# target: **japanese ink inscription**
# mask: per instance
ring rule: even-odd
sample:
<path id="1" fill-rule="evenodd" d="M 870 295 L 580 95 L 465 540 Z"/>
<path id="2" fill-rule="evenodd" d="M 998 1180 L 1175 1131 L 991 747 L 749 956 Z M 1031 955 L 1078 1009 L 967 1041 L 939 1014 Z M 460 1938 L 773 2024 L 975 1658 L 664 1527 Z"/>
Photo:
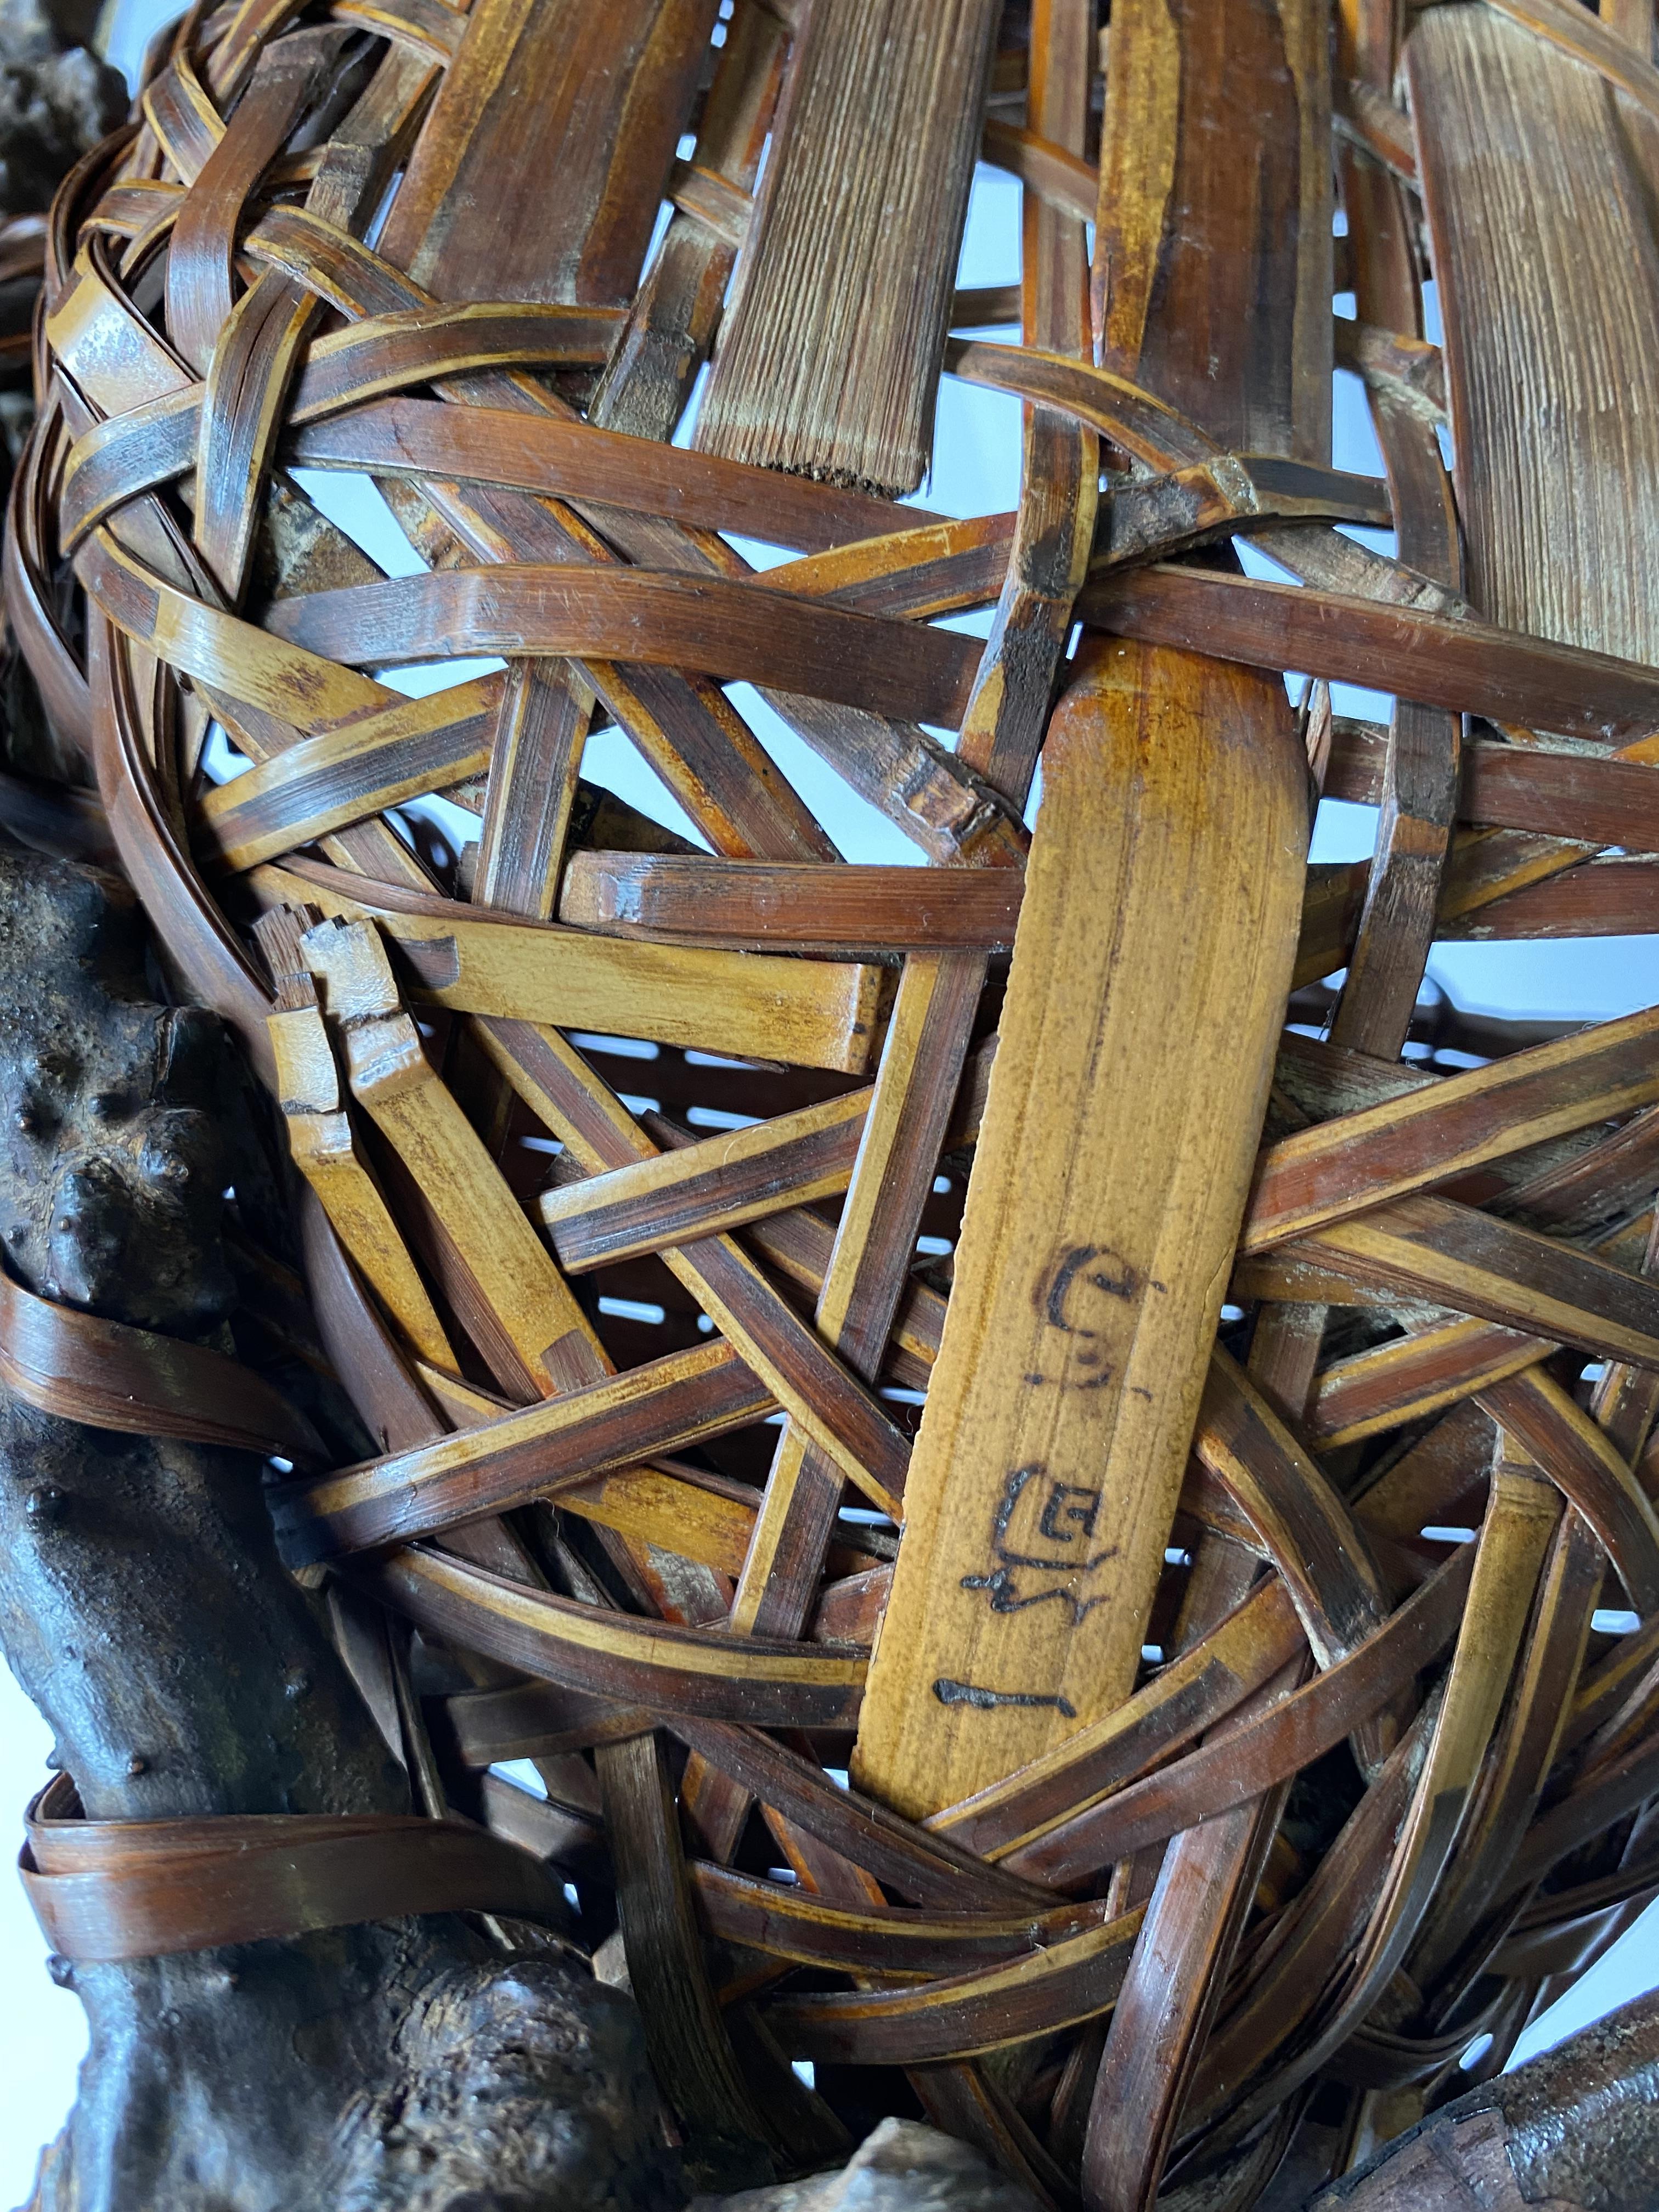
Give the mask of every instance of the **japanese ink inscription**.
<path id="1" fill-rule="evenodd" d="M 1306 819 L 1302 771 L 1283 686 L 1239 667 L 1104 640 L 1054 715 L 997 1057 L 971 1181 L 948 1317 L 906 1489 L 906 1528 L 863 1709 L 854 1777 L 912 1817 L 924 1817 L 996 1780 L 1127 1695 L 1133 1686 L 1243 1207 L 1295 948 Z"/>

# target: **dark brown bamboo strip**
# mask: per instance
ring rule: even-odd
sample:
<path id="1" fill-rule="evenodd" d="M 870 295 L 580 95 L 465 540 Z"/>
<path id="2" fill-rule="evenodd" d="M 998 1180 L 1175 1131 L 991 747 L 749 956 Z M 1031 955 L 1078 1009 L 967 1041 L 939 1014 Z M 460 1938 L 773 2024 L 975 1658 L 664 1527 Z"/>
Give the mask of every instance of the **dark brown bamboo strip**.
<path id="1" fill-rule="evenodd" d="M 1071 623 L 1072 606 L 1085 571 L 1098 510 L 1098 443 L 1088 429 L 1046 406 L 1029 406 L 1023 410 L 1022 492 L 1010 558 L 958 747 L 961 757 L 1018 809 L 1028 793 Z M 1087 354 L 1085 240 L 1080 210 L 1057 205 L 1028 187 L 1022 194 L 1021 320 L 1024 342 L 1065 356 Z M 1085 0 L 1037 0 L 1030 22 L 1026 112 L 1031 134 L 1060 157 L 1080 155 L 1087 128 L 1094 58 L 1090 50 L 1093 17 Z"/>
<path id="2" fill-rule="evenodd" d="M 562 1267 L 574 1273 L 660 1249 L 844 1192 L 853 1174 L 872 1094 L 866 1088 L 810 1108 L 544 1193 L 537 1207 Z"/>
<path id="3" fill-rule="evenodd" d="M 1060 1902 L 1042 1918 L 984 1912 L 942 1915 L 888 1907 L 858 1911 L 834 1906 L 807 1893 L 760 1881 L 705 1861 L 694 1861 L 689 1869 L 700 1917 L 714 1937 L 803 1963 L 852 1970 L 877 1979 L 969 1971 L 982 1961 L 1016 1957 L 1107 1917 L 1101 1904 Z"/>
<path id="4" fill-rule="evenodd" d="M 779 857 L 826 858 L 830 844 L 717 687 L 701 677 L 589 659 L 582 662 L 587 678 L 716 847 Z M 693 545 L 677 529 L 590 503 L 594 523 L 556 502 L 428 481 L 421 494 L 443 527 L 487 562 L 538 559 L 607 565 L 620 556 L 670 561 L 707 574 L 714 538 Z M 428 297 L 380 257 L 295 222 L 293 210 L 276 209 L 258 226 L 264 252 L 321 289 L 343 313 L 356 315 L 427 306 Z M 442 397 L 465 405 L 498 407 L 530 415 L 562 415 L 565 404 L 531 379 L 482 377 L 443 387 Z M 716 574 L 748 574 L 735 554 L 716 564 Z"/>
<path id="5" fill-rule="evenodd" d="M 589 404 L 589 420 L 639 438 L 671 438 L 714 333 L 740 239 L 736 241 L 686 206 L 672 219 L 635 299 L 611 366 Z M 747 196 L 752 190 L 775 110 L 787 43 L 784 23 L 759 8 L 734 11 L 698 125 L 695 161 L 702 177 Z"/>
<path id="6" fill-rule="evenodd" d="M 637 279 L 678 137 L 689 112 L 715 12 L 712 0 L 630 0 L 598 13 L 574 0 L 478 0 L 381 235 L 380 251 L 427 289 L 447 301 L 498 297 L 625 306 Z"/>
<path id="7" fill-rule="evenodd" d="M 929 869 L 710 860 L 696 857 L 585 852 L 573 854 L 561 898 L 559 918 L 574 927 L 668 939 L 800 950 L 855 945 L 920 951 L 949 947 L 988 950 L 1012 945 L 1023 889 L 1023 872 L 1012 868 Z"/>
<path id="8" fill-rule="evenodd" d="M 1346 1508 L 1246 1375 L 1218 1346 L 1212 1355 L 1193 1448 L 1254 1528 L 1296 1602 L 1310 1648 L 1321 1665 L 1328 1667 L 1363 1646 L 1386 1617 L 1387 1607 L 1380 1575 L 1363 1533 Z"/>
<path id="9" fill-rule="evenodd" d="M 1659 1301 L 1641 1277 L 1568 1246 L 1439 1197 L 1408 1197 L 1280 1248 L 1280 1257 L 1301 1258 L 1357 1286 L 1396 1291 L 1530 1334 L 1611 1353 L 1645 1367 L 1659 1364 Z M 1248 1285 L 1253 1269 L 1273 1262 L 1245 1261 L 1235 1282 Z"/>
<path id="10" fill-rule="evenodd" d="M 720 678 L 799 689 L 828 700 L 955 727 L 965 714 L 975 655 L 972 641 L 926 625 L 903 625 L 787 598 L 758 583 L 746 586 L 631 568 L 591 569 L 514 565 L 430 573 L 278 601 L 269 611 L 267 628 L 307 650 L 346 664 L 387 665 L 458 653 L 562 653 L 603 662 L 632 654 L 647 666 L 690 667 Z"/>
<path id="11" fill-rule="evenodd" d="M 1605 1432 L 1537 1367 L 1492 1384 L 1480 1393 L 1480 1402 L 1502 1429 L 1536 1461 L 1595 1532 L 1638 1609 L 1645 1617 L 1659 1609 L 1659 1520 L 1627 1462 Z"/>
<path id="12" fill-rule="evenodd" d="M 1610 1121 L 1659 1097 L 1659 1010 L 1589 1027 L 1574 1036 L 1511 1055 L 1283 1138 L 1262 1154 L 1239 1245 L 1244 1252 L 1261 1250 L 1284 1237 L 1433 1183 L 1574 1128 Z"/>
<path id="13" fill-rule="evenodd" d="M 703 2176 L 717 2181 L 745 2180 L 766 2169 L 757 2155 L 773 2133 L 738 2062 L 712 1988 L 685 1866 L 672 1784 L 657 1735 L 645 1735 L 597 1747 L 595 1758 L 617 1887 L 617 1902 L 629 1973 L 646 2022 L 646 2041 L 656 2079 L 689 2136 L 688 2151 Z"/>
<path id="14" fill-rule="evenodd" d="M 1143 383 L 1227 448 L 1328 462 L 1331 396 L 1329 84 L 1327 11 L 1304 0 L 1258 0 L 1220 12 L 1193 0 L 1165 9 L 1138 0 L 1121 20 L 1115 9 L 1112 37 L 1145 58 L 1139 69 L 1109 69 L 1093 289 L 1098 358 L 1106 368 Z M 1177 127 L 1181 113 L 1208 114 L 1222 83 L 1248 88 L 1252 113 L 1262 116 L 1262 160 L 1244 176 L 1230 157 L 1227 131 Z M 1270 362 L 1240 360 L 1239 334 L 1254 318 L 1272 332 Z"/>
<path id="15" fill-rule="evenodd" d="M 416 1452 L 341 1470 L 323 1482 L 290 1486 L 272 1501 L 281 1538 L 296 1564 L 437 1534 L 513 1508 L 645 1456 L 675 1450 L 754 1419 L 771 1409 L 772 1399 L 726 1345 L 712 1343 L 569 1390 L 521 1413 L 510 1413 Z"/>
<path id="16" fill-rule="evenodd" d="M 1186 1650 L 1113 1711 L 1008 1777 L 929 1819 L 929 1831 L 946 1833 L 988 1858 L 1004 1856 L 1061 1820 L 1081 1813 L 1218 1723 L 1295 1660 L 1303 1639 L 1294 1606 L 1281 1579 L 1267 1577 Z"/>
<path id="17" fill-rule="evenodd" d="M 1646 740 L 1610 756 L 1482 742 L 1465 749 L 1458 815 L 1462 821 L 1579 840 L 1592 845 L 1621 845 L 1644 854 L 1659 848 L 1659 777 L 1654 777 Z M 1375 725 L 1338 719 L 1325 794 L 1372 805 L 1380 800 L 1383 732 Z"/>
<path id="18" fill-rule="evenodd" d="M 955 1978 L 943 1986 L 925 1983 L 898 1992 L 782 1997 L 766 2005 L 763 2017 L 782 2046 L 825 2063 L 919 2065 L 998 2049 L 1054 2027 L 1068 2026 L 1109 2009 L 1120 1988 L 1141 1917 L 1139 1909 L 1099 1928 L 1058 1942 L 1027 1960 Z"/>
<path id="19" fill-rule="evenodd" d="M 896 492 L 914 490 L 927 465 L 938 365 L 967 202 L 996 14 L 988 0 L 824 0 L 800 27 L 788 65 L 767 172 L 695 434 L 698 447 L 839 483 Z"/>
<path id="20" fill-rule="evenodd" d="M 1457 807 L 1462 732 L 1460 717 L 1404 698 L 1395 705 L 1384 762 L 1377 844 L 1331 1035 L 1334 1042 L 1388 1059 L 1397 1058 L 1406 1039 L 1433 936 Z M 1462 584 L 1459 522 L 1434 426 L 1421 406 L 1374 387 L 1369 403 L 1389 477 L 1400 561 L 1454 592 Z M 1421 326 L 1415 248 L 1401 183 L 1368 155 L 1355 149 L 1344 158 L 1343 179 L 1358 314 L 1371 322 L 1413 332 Z"/>
<path id="21" fill-rule="evenodd" d="M 1432 704 L 1604 742 L 1648 732 L 1659 719 L 1659 676 L 1633 662 L 1434 613 L 1305 587 L 1276 585 L 1161 565 L 1110 574 L 1085 586 L 1079 605 L 1085 618 L 1123 635 L 1211 653 L 1261 668 L 1293 669 L 1390 691 L 1415 688 Z"/>
<path id="22" fill-rule="evenodd" d="M 297 465 L 493 485 L 544 495 L 577 497 L 676 521 L 691 529 L 722 530 L 815 552 L 925 525 L 930 516 L 846 489 L 795 479 L 710 454 L 688 453 L 577 422 L 514 413 L 496 407 L 455 408 L 414 398 L 388 397 L 305 429 L 289 443 L 288 456 Z"/>
<path id="23" fill-rule="evenodd" d="M 683 1710 L 672 1723 L 674 1732 L 708 1763 L 732 1776 L 750 1794 L 872 1874 L 902 1897 L 922 1905 L 951 1911 L 1045 1911 L 1053 1907 L 1053 1894 L 1003 1873 L 945 1838 L 931 1835 L 856 1790 L 839 1790 L 817 1765 L 758 1729 L 713 1724 Z M 744 1650 L 744 1639 L 727 1638 L 731 1649 Z"/>
<path id="24" fill-rule="evenodd" d="M 866 1667 L 862 1654 L 817 1646 L 774 1645 L 613 1613 L 533 1589 L 434 1550 L 398 1551 L 379 1564 L 353 1569 L 368 1587 L 431 1632 L 505 1663 L 597 1696 L 666 1712 L 784 1728 L 842 1726 L 857 1710 Z"/>

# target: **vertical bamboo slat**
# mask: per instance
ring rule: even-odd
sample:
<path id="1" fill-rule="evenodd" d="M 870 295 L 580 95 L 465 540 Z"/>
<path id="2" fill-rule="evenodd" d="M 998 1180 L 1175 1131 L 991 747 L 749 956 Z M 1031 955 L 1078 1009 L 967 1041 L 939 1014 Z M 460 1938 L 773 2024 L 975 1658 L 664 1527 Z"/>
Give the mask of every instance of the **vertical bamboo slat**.
<path id="1" fill-rule="evenodd" d="M 775 129 L 773 150 L 695 434 L 698 449 L 890 494 L 915 489 L 927 466 L 936 384 L 977 140 L 977 117 L 998 9 L 985 0 L 816 0 L 796 42 Z"/>

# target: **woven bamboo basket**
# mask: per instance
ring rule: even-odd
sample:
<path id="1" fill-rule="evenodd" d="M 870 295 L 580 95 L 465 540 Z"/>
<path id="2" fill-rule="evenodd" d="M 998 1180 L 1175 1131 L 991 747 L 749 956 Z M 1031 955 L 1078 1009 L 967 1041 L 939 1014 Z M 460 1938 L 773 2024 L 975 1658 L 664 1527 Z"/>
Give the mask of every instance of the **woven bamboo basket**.
<path id="1" fill-rule="evenodd" d="M 1658 1287 L 1647 1276 L 1659 1159 L 1659 1011 L 1590 1025 L 1492 1022 L 1419 1001 L 1434 942 L 1610 936 L 1654 928 L 1659 743 L 1659 273 L 1644 193 L 1659 188 L 1659 90 L 1648 0 L 1396 7 L 1371 0 L 716 0 L 204 1 L 154 48 L 134 122 L 70 177 L 46 229 L 34 434 L 14 487 L 4 580 L 13 629 L 178 987 L 233 1025 L 285 1124 L 318 1355 L 351 1397 L 373 1449 L 332 1467 L 253 1371 L 232 1387 L 129 1346 L 142 1418 L 280 1455 L 270 1500 L 288 1567 L 328 1594 L 348 1658 L 438 1814 L 481 1818 L 567 1880 L 600 1970 L 632 1982 L 664 2094 L 704 2172 L 757 2143 L 787 2172 L 833 2160 L 884 2112 L 920 2113 L 983 2148 L 1051 2207 L 1253 2204 L 1304 2124 L 1334 2172 L 1508 2057 L 1524 2027 L 1659 1891 Z M 1024 402 L 1018 511 L 952 520 L 915 507 L 942 373 Z M 739 684 L 914 844 L 917 866 L 852 866 L 761 744 Z M 970 173 L 981 157 L 1022 182 L 1022 266 L 1006 288 L 952 292 Z M 696 825 L 696 845 L 580 779 L 589 733 L 614 725 Z M 403 527 L 407 560 L 371 561 L 301 487 L 310 471 L 368 476 Z M 1333 369 L 1363 379 L 1387 480 L 1331 468 Z M 1306 865 L 1319 793 L 1380 809 L 1373 860 Z M 1397 699 L 1386 723 L 1332 715 L 1332 681 Z M 417 697 L 387 672 L 456 659 Z M 1422 335 L 1431 274 L 1447 344 Z"/>

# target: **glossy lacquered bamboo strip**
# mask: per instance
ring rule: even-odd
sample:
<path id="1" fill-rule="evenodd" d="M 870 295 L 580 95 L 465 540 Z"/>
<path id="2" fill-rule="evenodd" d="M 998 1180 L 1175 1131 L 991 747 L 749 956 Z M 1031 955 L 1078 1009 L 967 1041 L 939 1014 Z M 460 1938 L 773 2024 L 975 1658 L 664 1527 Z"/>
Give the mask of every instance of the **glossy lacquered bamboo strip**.
<path id="1" fill-rule="evenodd" d="M 1421 609 L 1388 605 L 1343 594 L 1158 565 L 1105 576 L 1085 586 L 1079 605 L 1085 617 L 1121 635 L 1212 653 L 1261 668 L 1294 669 L 1381 690 L 1415 689 L 1432 704 L 1602 742 L 1646 732 L 1659 718 L 1659 674 L 1631 661 Z"/>
<path id="2" fill-rule="evenodd" d="M 551 1681 L 663 1713 L 692 1712 L 709 1718 L 787 1728 L 843 1726 L 856 1711 L 866 1668 L 863 1654 L 818 1646 L 774 1645 L 637 1618 L 536 1590 L 434 1551 L 409 1548 L 357 1571 L 367 1586 L 434 1633 Z"/>
<path id="3" fill-rule="evenodd" d="M 501 696 L 501 678 L 493 676 L 379 710 L 294 745 L 206 794 L 198 818 L 199 843 L 229 869 L 245 870 L 426 792 L 462 781 L 486 769 Z"/>
<path id="4" fill-rule="evenodd" d="M 1057 1942 L 1024 1960 L 956 1977 L 944 1984 L 923 1983 L 899 1991 L 786 1996 L 766 2004 L 763 2017 L 782 2048 L 826 2063 L 920 2065 L 994 2050 L 1054 2027 L 1067 2027 L 1109 2009 L 1121 1983 L 1141 1917 L 1139 1909 L 1104 1925 Z"/>
<path id="5" fill-rule="evenodd" d="M 971 641 L 927 625 L 901 624 L 787 597 L 766 586 L 637 569 L 515 565 L 425 573 L 279 601 L 266 615 L 270 631 L 332 661 L 388 665 L 465 653 L 557 654 L 696 670 L 720 681 L 747 681 L 889 714 L 956 727 L 966 711 L 976 656 Z"/>
<path id="6" fill-rule="evenodd" d="M 1659 1010 L 1648 1010 L 1499 1060 L 1281 1139 L 1261 1155 L 1240 1241 L 1241 1251 L 1253 1252 L 1560 1134 L 1614 1119 L 1659 1097 Z"/>
<path id="7" fill-rule="evenodd" d="M 857 1758 L 866 1784 L 902 1808 L 926 1814 L 982 1787 L 1121 1699 L 1130 1687 L 1194 1420 L 1248 1167 L 1239 1152 L 1241 1091 L 1264 1098 L 1287 971 L 1301 835 L 1296 760 L 1267 694 L 1204 662 L 1169 663 L 1121 647 L 1101 654 L 1050 730 L 1044 774 L 1050 838 L 1037 833 L 945 1331 L 906 1498 L 907 1524 Z M 1168 993 L 1225 993 L 1232 1055 L 1188 1065 L 1155 1008 Z M 1236 832 L 1247 811 L 1265 869 L 1260 884 L 1218 868 L 1202 827 L 1224 783 Z M 1199 904 L 1247 962 L 1227 976 L 1197 953 Z M 1139 1142 L 1111 1105 L 1133 1065 Z M 1144 1057 L 1157 1035 L 1166 1055 L 1154 1079 Z"/>
<path id="8" fill-rule="evenodd" d="M 672 940 L 806 950 L 860 945 L 892 950 L 993 949 L 1012 945 L 1023 890 L 1023 872 L 1009 867 L 945 869 L 704 860 L 699 856 L 593 852 L 574 853 L 564 878 L 558 917 L 575 927 Z"/>
<path id="9" fill-rule="evenodd" d="M 1281 1703 L 1255 1696 L 1247 1707 L 1170 1765 L 1107 1795 L 1088 1809 L 1053 1824 L 1004 1854 L 1012 1872 L 1063 1886 L 1109 1863 L 1248 1802 L 1347 1736 L 1410 1686 L 1417 1674 L 1441 1653 L 1455 1635 L 1471 1563 L 1467 1558 L 1449 1565 L 1352 1653 L 1298 1689 L 1292 1674 L 1284 1678 Z"/>
<path id="10" fill-rule="evenodd" d="M 735 954 L 708 949 L 628 943 L 470 908 L 458 902 L 398 894 L 397 888 L 298 861 L 288 868 L 262 870 L 252 879 L 256 896 L 313 904 L 329 915 L 374 918 L 409 978 L 412 1000 L 504 1019 L 536 1021 L 556 1014 L 574 1025 L 696 1048 L 860 1073 L 867 1066 L 873 1042 L 878 972 L 867 967 Z"/>
<path id="11" fill-rule="evenodd" d="M 1101 1904 L 1060 1902 L 1042 1917 L 988 1912 L 945 1914 L 875 1906 L 862 1911 L 836 1906 L 811 1893 L 755 1879 L 702 1860 L 689 1869 L 700 1916 L 713 1936 L 803 1964 L 856 1971 L 877 1982 L 969 1971 L 983 1961 L 1017 1957 L 1097 1923 L 1107 1917 Z"/>
<path id="12" fill-rule="evenodd" d="M 1224 1717 L 1296 1659 L 1304 1640 L 1295 1608 L 1282 1580 L 1267 1577 L 1206 1633 L 1115 1709 L 1010 1775 L 931 1818 L 927 1825 L 990 1858 L 1006 1856 L 1055 1824 L 1081 1814 Z"/>
<path id="13" fill-rule="evenodd" d="M 1306 1259 L 1314 1268 L 1364 1289 L 1393 1291 L 1528 1334 L 1613 1354 L 1643 1366 L 1659 1365 L 1659 1301 L 1644 1279 L 1574 1248 L 1445 1199 L 1425 1195 L 1407 1198 L 1297 1240 L 1267 1260 L 1242 1262 L 1235 1285 L 1246 1288 L 1279 1261 Z"/>
<path id="14" fill-rule="evenodd" d="M 726 1345 L 703 1344 L 616 1376 L 605 1376 L 518 1413 L 508 1413 L 416 1451 L 339 1471 L 323 1482 L 291 1486 L 276 1504 L 280 1539 L 297 1563 L 431 1535 L 559 1492 L 649 1455 L 671 1452 L 763 1416 L 774 1401 Z M 657 1523 L 661 1536 L 672 1534 L 672 1510 Z"/>

